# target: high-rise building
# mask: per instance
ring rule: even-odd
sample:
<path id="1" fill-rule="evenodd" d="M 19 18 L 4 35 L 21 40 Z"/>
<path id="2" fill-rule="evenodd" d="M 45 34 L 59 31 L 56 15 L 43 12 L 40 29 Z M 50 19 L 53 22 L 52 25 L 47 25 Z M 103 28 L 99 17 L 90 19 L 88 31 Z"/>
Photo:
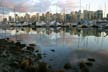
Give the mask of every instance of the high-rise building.
<path id="1" fill-rule="evenodd" d="M 15 14 L 15 21 L 19 22 L 19 18 L 18 14 Z"/>
<path id="2" fill-rule="evenodd" d="M 24 17 L 22 15 L 20 18 L 19 16 L 19 20 L 20 22 L 24 22 Z"/>
<path id="3" fill-rule="evenodd" d="M 26 12 L 24 19 L 24 21 L 29 22 L 30 20 L 30 15 L 27 13 Z"/>
<path id="4" fill-rule="evenodd" d="M 97 19 L 102 19 L 103 17 L 103 11 L 101 10 L 97 10 L 95 13 L 96 20 Z"/>
<path id="5" fill-rule="evenodd" d="M 39 13 L 36 13 L 36 21 L 39 22 L 40 21 L 40 17 Z"/>
<path id="6" fill-rule="evenodd" d="M 32 15 L 30 19 L 30 22 L 36 22 L 36 15 Z"/>
<path id="7" fill-rule="evenodd" d="M 8 18 L 9 23 L 10 22 L 14 22 L 14 17 L 13 19 L 10 15 Z"/>
<path id="8" fill-rule="evenodd" d="M 91 20 L 95 19 L 95 12 L 93 11 L 84 10 L 83 13 L 84 16 L 84 20 Z"/>
<path id="9" fill-rule="evenodd" d="M 108 20 L 108 12 L 106 15 L 106 20 Z"/>
<path id="10" fill-rule="evenodd" d="M 7 22 L 7 18 L 3 18 L 3 22 Z"/>
<path id="11" fill-rule="evenodd" d="M 43 13 L 40 17 L 41 22 L 42 21 L 45 21 L 45 14 Z"/>
<path id="12" fill-rule="evenodd" d="M 76 22 L 77 20 L 77 12 L 71 12 L 71 14 L 72 22 Z"/>
<path id="13" fill-rule="evenodd" d="M 88 20 L 89 18 L 89 11 L 88 10 L 84 10 L 83 12 L 84 18 L 84 20 Z"/>
<path id="14" fill-rule="evenodd" d="M 46 21 L 51 21 L 51 14 L 52 13 L 48 12 L 46 14 Z"/>

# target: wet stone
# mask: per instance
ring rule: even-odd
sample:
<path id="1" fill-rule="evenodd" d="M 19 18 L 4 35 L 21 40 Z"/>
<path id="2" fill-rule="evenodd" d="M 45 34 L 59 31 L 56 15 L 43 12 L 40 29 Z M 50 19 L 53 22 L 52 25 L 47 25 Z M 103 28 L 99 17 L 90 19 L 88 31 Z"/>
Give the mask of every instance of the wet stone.
<path id="1" fill-rule="evenodd" d="M 22 48 L 26 47 L 26 44 L 21 44 L 20 47 Z"/>
<path id="2" fill-rule="evenodd" d="M 22 44 L 19 42 L 14 43 L 18 46 L 20 46 Z"/>
<path id="3" fill-rule="evenodd" d="M 84 68 L 85 66 L 86 68 L 86 64 L 84 62 L 80 62 L 79 65 L 80 69 Z"/>
<path id="4" fill-rule="evenodd" d="M 90 67 L 94 66 L 92 65 L 94 64 L 90 62 L 86 62 L 85 64 Z"/>
<path id="5" fill-rule="evenodd" d="M 20 51 L 22 51 L 20 46 L 17 46 L 14 52 L 14 53 L 18 54 L 22 52 Z"/>
<path id="6" fill-rule="evenodd" d="M 29 46 L 28 45 L 27 50 L 29 50 L 33 52 L 34 51 L 34 47 Z"/>
<path id="7" fill-rule="evenodd" d="M 23 58 L 20 63 L 20 67 L 24 69 L 30 68 L 28 67 L 32 65 L 32 60 L 29 58 Z"/>
<path id="8" fill-rule="evenodd" d="M 23 31 L 24 31 L 24 29 L 20 29 Z"/>
<path id="9" fill-rule="evenodd" d="M 50 65 L 47 67 L 50 69 L 53 67 Z"/>
<path id="10" fill-rule="evenodd" d="M 90 72 L 88 68 L 86 67 L 81 69 L 80 68 L 80 72 Z"/>
<path id="11" fill-rule="evenodd" d="M 39 52 L 39 50 L 34 51 L 37 52 Z"/>
<path id="12" fill-rule="evenodd" d="M 50 51 L 55 52 L 55 50 L 53 49 Z"/>
<path id="13" fill-rule="evenodd" d="M 38 59 L 41 59 L 42 58 L 42 54 L 38 53 L 37 56 Z"/>
<path id="14" fill-rule="evenodd" d="M 55 72 L 66 72 L 62 69 L 57 71 Z"/>
<path id="15" fill-rule="evenodd" d="M 70 63 L 68 63 L 64 65 L 64 69 L 71 69 L 72 67 Z"/>
<path id="16" fill-rule="evenodd" d="M 49 61 L 53 61 L 53 59 L 49 59 Z"/>
<path id="17" fill-rule="evenodd" d="M 29 44 L 29 46 L 33 46 L 33 47 L 37 45 L 33 44 Z"/>
<path id="18" fill-rule="evenodd" d="M 42 54 L 45 56 L 48 54 L 44 53 Z"/>
<path id="19" fill-rule="evenodd" d="M 38 72 L 48 72 L 48 70 L 47 63 L 43 62 L 41 62 L 37 65 L 39 65 L 38 70 Z"/>
<path id="20" fill-rule="evenodd" d="M 88 61 L 94 62 L 97 61 L 93 58 L 88 58 Z"/>
<path id="21" fill-rule="evenodd" d="M 83 72 L 89 72 L 89 69 L 85 62 L 81 62 L 79 63 L 80 71 Z"/>

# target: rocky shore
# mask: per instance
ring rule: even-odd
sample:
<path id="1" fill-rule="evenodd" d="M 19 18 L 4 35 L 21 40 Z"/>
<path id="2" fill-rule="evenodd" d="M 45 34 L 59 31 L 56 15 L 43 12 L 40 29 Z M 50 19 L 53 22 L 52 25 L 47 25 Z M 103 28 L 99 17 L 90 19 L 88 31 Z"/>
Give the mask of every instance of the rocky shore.
<path id="1" fill-rule="evenodd" d="M 42 63 L 40 59 L 42 58 L 40 52 L 39 54 L 39 50 L 37 50 L 35 51 L 36 48 L 34 47 L 36 47 L 35 44 L 29 44 L 29 46 L 24 45 L 26 44 L 21 44 L 20 42 L 16 42 L 12 41 L 8 38 L 6 39 L 0 39 L 0 72 L 50 72 L 52 71 L 49 71 L 48 66 L 46 63 L 43 62 Z M 34 50 L 35 52 L 35 53 L 33 52 Z"/>

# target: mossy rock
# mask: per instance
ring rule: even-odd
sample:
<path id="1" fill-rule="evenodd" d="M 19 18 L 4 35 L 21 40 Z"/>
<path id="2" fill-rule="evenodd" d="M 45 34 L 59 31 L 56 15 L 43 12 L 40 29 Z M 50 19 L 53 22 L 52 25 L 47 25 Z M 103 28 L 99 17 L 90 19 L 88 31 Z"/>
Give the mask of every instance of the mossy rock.
<path id="1" fill-rule="evenodd" d="M 35 50 L 34 47 L 29 46 L 28 45 L 27 50 L 29 50 L 33 52 Z"/>

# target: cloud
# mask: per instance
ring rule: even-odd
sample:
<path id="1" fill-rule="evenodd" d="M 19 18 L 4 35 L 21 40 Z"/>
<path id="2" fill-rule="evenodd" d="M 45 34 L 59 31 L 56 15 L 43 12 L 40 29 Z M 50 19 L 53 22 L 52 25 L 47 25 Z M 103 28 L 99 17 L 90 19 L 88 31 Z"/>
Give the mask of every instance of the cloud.
<path id="1" fill-rule="evenodd" d="M 32 7 L 28 9 L 32 12 L 36 12 L 34 11 L 41 12 L 46 12 L 48 10 L 52 3 L 50 0 L 41 0 L 39 1 L 34 3 Z"/>
<path id="2" fill-rule="evenodd" d="M 0 4 L 1 2 L 0 7 L 2 7 L 6 9 L 10 9 L 10 11 L 16 10 L 14 11 L 21 12 L 43 12 L 47 11 L 47 10 L 50 6 L 52 1 L 50 0 L 1 0 Z M 13 10 L 12 10 L 12 9 L 13 9 Z"/>
<path id="3" fill-rule="evenodd" d="M 20 12 L 21 11 L 25 11 L 27 9 L 25 5 L 24 7 L 23 5 L 26 0 L 0 0 L 0 13 L 2 13 L 4 9 L 5 14 L 6 13 L 7 13 L 11 12 L 15 10 Z"/>
<path id="4" fill-rule="evenodd" d="M 72 9 L 76 7 L 74 2 L 72 2 L 76 0 L 53 0 L 55 1 L 51 0 L 0 0 L 0 7 L 3 8 L 5 9 L 3 10 L 7 10 L 5 12 L 6 14 L 15 10 L 17 12 L 44 12 L 48 11 L 50 7 L 54 7 L 55 5 L 58 6 L 59 9 L 63 10 L 64 8 L 72 10 Z M 4 9 L 0 9 L 0 13 L 4 13 L 1 11 Z"/>
<path id="5" fill-rule="evenodd" d="M 4 7 L 0 7 L 0 14 L 7 14 L 12 11 L 11 9 Z"/>
<path id="6" fill-rule="evenodd" d="M 65 9 L 66 10 L 70 10 L 70 11 L 75 9 L 78 8 L 77 1 L 79 0 L 74 1 L 76 0 L 61 0 L 63 1 L 59 0 L 57 0 L 59 1 L 55 4 L 63 10 Z"/>

